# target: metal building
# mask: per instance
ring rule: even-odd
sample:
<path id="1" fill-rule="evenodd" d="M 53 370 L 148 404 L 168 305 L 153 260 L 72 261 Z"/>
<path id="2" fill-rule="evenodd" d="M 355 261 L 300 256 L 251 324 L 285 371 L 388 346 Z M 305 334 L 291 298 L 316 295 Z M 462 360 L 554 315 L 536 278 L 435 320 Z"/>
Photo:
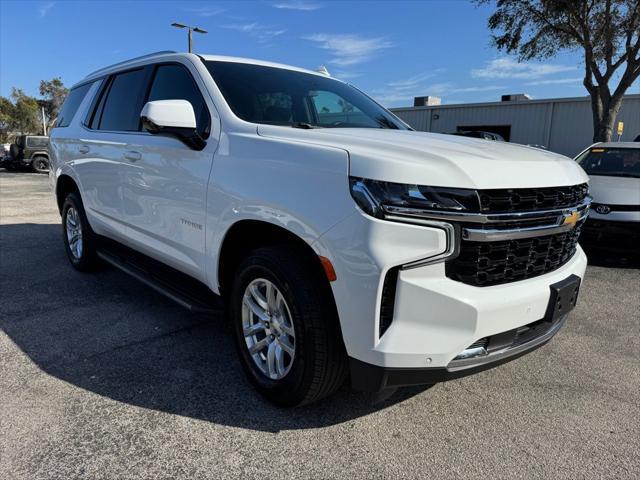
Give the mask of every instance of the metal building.
<path id="1" fill-rule="evenodd" d="M 504 97 L 518 99 L 498 102 L 467 104 L 441 105 L 432 105 L 390 109 L 397 115 L 416 130 L 439 133 L 450 133 L 467 130 L 482 130 L 501 134 L 507 140 L 515 143 L 544 146 L 552 151 L 573 157 L 592 142 L 593 134 L 591 105 L 588 97 L 530 100 L 519 95 Z M 633 141 L 640 133 L 640 94 L 625 95 L 616 123 L 620 121 L 624 123 L 624 130 L 620 141 Z M 417 97 L 415 102 L 420 104 L 425 97 Z M 614 130 L 614 141 L 619 138 Z"/>

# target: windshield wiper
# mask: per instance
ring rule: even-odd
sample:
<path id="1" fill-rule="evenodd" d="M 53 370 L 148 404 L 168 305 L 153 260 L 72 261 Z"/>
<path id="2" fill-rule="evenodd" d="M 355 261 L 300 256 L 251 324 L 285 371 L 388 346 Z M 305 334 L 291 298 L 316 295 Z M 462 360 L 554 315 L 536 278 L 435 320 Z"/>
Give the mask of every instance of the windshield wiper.
<path id="1" fill-rule="evenodd" d="M 312 124 L 304 122 L 295 122 L 291 124 L 292 129 L 293 128 L 307 129 L 311 129 L 320 128 L 320 127 L 312 125 Z"/>

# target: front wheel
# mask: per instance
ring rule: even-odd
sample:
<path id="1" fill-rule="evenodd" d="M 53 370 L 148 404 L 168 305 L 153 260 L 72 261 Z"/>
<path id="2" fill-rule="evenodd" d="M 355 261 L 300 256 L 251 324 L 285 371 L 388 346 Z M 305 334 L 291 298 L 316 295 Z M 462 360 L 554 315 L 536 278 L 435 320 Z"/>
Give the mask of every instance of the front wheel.
<path id="1" fill-rule="evenodd" d="M 33 158 L 31 164 L 31 168 L 34 172 L 39 173 L 47 173 L 49 169 L 49 162 L 47 158 L 43 156 L 37 156 Z"/>
<path id="2" fill-rule="evenodd" d="M 259 392 L 276 404 L 284 406 L 296 406 L 310 403 L 330 394 L 343 384 L 347 371 L 347 362 L 335 308 L 328 283 L 322 276 L 307 253 L 290 246 L 263 248 L 255 251 L 242 263 L 237 272 L 230 300 L 234 334 L 241 363 L 249 379 Z"/>

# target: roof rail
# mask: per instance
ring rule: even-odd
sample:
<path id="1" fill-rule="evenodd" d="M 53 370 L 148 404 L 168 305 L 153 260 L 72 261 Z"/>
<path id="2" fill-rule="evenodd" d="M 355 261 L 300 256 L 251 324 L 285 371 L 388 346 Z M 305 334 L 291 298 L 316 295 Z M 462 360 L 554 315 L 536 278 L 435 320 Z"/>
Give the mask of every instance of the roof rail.
<path id="1" fill-rule="evenodd" d="M 162 51 L 154 52 L 122 61 L 99 69 L 92 72 L 88 74 L 85 78 L 87 78 L 99 73 L 127 63 L 163 54 L 167 54 L 178 53 L 178 52 L 170 50 L 164 50 Z"/>

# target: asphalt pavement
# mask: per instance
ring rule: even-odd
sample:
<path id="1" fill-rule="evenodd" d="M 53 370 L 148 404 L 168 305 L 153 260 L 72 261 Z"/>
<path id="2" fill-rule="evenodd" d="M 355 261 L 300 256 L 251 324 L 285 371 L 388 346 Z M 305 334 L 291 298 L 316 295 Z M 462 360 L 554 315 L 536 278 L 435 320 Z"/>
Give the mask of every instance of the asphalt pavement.
<path id="1" fill-rule="evenodd" d="M 0 478 L 10 480 L 28 479 L 331 478 L 523 478 L 638 478 L 640 470 L 640 270 L 633 263 L 602 258 L 587 270 L 578 305 L 564 327 L 549 344 L 523 358 L 478 375 L 424 389 L 404 389 L 379 405 L 347 388 L 319 404 L 292 410 L 276 408 L 259 397 L 244 379 L 222 314 L 210 317 L 190 313 L 124 274 L 108 268 L 92 275 L 73 271 L 64 254 L 59 215 L 45 175 L 0 171 Z"/>

